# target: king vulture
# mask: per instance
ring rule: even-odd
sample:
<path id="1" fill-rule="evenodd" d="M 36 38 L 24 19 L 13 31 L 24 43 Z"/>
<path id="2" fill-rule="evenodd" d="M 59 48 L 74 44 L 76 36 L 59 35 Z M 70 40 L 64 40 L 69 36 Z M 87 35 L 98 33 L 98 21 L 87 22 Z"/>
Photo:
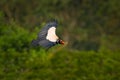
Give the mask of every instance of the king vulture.
<path id="1" fill-rule="evenodd" d="M 47 49 L 51 48 L 51 47 L 56 45 L 57 44 L 63 44 L 64 46 L 64 41 L 59 38 L 56 34 L 56 28 L 58 25 L 57 21 L 50 21 L 52 22 L 48 22 L 41 30 L 38 34 L 37 38 L 36 39 L 32 41 L 32 45 L 35 46 L 41 46 Z"/>

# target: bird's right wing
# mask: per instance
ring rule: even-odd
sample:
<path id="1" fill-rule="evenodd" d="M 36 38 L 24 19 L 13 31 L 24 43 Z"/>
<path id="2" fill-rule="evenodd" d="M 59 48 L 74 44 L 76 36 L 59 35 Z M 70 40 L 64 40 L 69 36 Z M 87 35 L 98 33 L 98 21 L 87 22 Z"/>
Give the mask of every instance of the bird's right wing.
<path id="1" fill-rule="evenodd" d="M 43 47 L 47 49 L 55 45 L 56 43 L 51 42 L 47 40 L 43 40 L 38 43 L 38 44 Z"/>

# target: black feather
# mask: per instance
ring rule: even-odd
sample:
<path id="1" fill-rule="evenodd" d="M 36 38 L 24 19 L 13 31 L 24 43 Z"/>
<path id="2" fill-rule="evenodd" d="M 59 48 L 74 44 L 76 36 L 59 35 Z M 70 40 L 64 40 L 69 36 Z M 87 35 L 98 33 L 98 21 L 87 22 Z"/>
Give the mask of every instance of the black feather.
<path id="1" fill-rule="evenodd" d="M 55 42 L 51 42 L 47 40 L 41 40 L 43 41 L 39 41 L 39 45 L 43 47 L 48 49 L 49 48 L 50 48 L 56 44 Z"/>

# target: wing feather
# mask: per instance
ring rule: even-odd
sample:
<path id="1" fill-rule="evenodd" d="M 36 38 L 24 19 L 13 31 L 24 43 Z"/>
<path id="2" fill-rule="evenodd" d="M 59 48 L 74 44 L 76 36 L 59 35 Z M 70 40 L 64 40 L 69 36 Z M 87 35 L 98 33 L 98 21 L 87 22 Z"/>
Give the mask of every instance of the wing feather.
<path id="1" fill-rule="evenodd" d="M 45 40 L 49 29 L 54 26 L 55 27 L 57 27 L 57 22 L 53 21 L 55 22 L 50 22 L 45 25 L 38 34 L 38 39 L 42 40 L 41 39 L 43 40 L 44 38 Z"/>
<path id="2" fill-rule="evenodd" d="M 51 42 L 47 40 L 42 40 L 41 42 L 40 40 L 38 44 L 41 46 L 43 46 L 43 47 L 48 49 L 49 48 L 55 45 L 56 43 Z"/>

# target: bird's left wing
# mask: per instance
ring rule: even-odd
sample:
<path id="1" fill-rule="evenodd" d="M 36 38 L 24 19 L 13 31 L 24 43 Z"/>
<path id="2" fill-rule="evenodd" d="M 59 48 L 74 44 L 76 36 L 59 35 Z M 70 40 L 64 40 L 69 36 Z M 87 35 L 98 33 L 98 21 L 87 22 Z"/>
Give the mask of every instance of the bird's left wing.
<path id="1" fill-rule="evenodd" d="M 52 22 L 47 23 L 41 30 L 38 34 L 38 39 L 41 40 L 45 40 L 47 36 L 48 32 L 48 31 L 51 27 L 55 27 L 56 29 L 57 25 L 57 22 L 56 21 L 52 21 Z"/>

